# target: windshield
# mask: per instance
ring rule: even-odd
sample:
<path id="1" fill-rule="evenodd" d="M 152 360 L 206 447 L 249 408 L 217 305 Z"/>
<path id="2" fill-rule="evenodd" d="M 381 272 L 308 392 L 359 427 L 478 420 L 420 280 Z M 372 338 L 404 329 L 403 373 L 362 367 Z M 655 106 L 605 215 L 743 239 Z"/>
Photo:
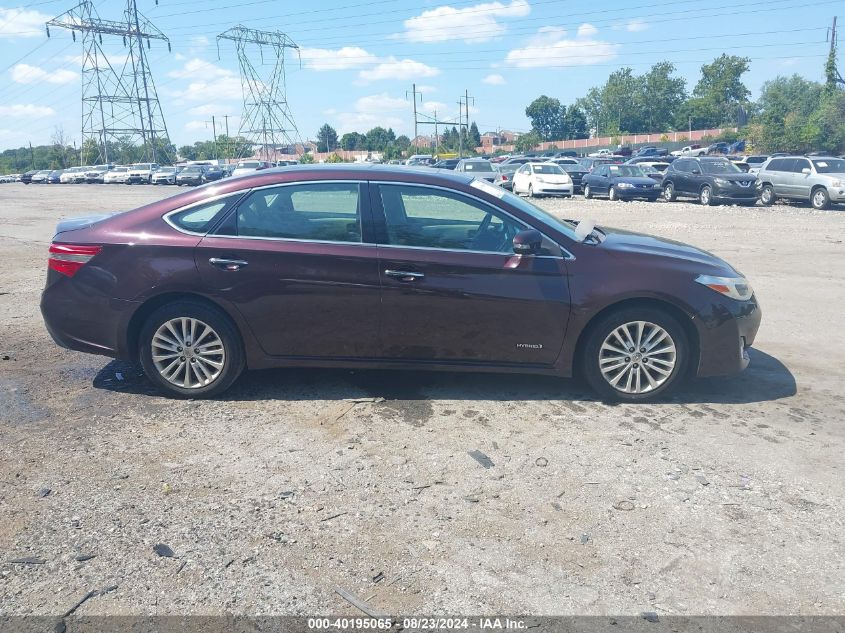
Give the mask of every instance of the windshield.
<path id="1" fill-rule="evenodd" d="M 182 173 L 194 173 L 203 171 L 201 166 L 189 166 L 184 169 Z"/>
<path id="2" fill-rule="evenodd" d="M 259 167 L 259 162 L 257 161 L 243 161 L 238 163 L 237 168 L 255 168 Z"/>
<path id="3" fill-rule="evenodd" d="M 559 165 L 564 171 L 569 172 L 584 172 L 585 168 L 581 164 L 577 163 L 565 163 Z"/>
<path id="4" fill-rule="evenodd" d="M 516 208 L 524 212 L 534 218 L 559 231 L 574 240 L 579 241 L 575 234 L 576 226 L 564 220 L 557 218 L 549 212 L 514 194 L 503 189 L 500 194 L 501 199 Z"/>
<path id="5" fill-rule="evenodd" d="M 824 160 L 814 160 L 813 163 L 818 173 L 845 173 L 845 160 L 841 159 L 826 159 Z"/>
<path id="6" fill-rule="evenodd" d="M 617 177 L 643 177 L 645 174 L 640 166 L 636 165 L 610 165 L 609 168 L 611 175 Z"/>
<path id="7" fill-rule="evenodd" d="M 160 173 L 171 173 L 175 171 L 175 167 L 163 167 L 158 170 L 156 170 Z"/>
<path id="8" fill-rule="evenodd" d="M 490 162 L 483 161 L 478 161 L 476 162 L 468 162 L 464 163 L 464 170 L 470 172 L 468 171 L 479 172 L 493 172 L 494 170 Z"/>
<path id="9" fill-rule="evenodd" d="M 133 164 L 130 169 L 141 170 L 149 170 L 151 167 L 151 165 L 147 163 L 148 164 Z"/>
<path id="10" fill-rule="evenodd" d="M 118 173 L 127 172 L 129 168 L 125 167 L 118 167 L 111 171 Z"/>
<path id="11" fill-rule="evenodd" d="M 726 161 L 702 161 L 701 164 L 702 173 L 707 174 L 727 174 L 744 173 L 731 162 L 724 160 Z"/>
<path id="12" fill-rule="evenodd" d="M 534 173 L 541 174 L 550 174 L 559 175 L 564 174 L 562 170 L 558 165 L 552 164 L 534 164 L 533 167 Z"/>

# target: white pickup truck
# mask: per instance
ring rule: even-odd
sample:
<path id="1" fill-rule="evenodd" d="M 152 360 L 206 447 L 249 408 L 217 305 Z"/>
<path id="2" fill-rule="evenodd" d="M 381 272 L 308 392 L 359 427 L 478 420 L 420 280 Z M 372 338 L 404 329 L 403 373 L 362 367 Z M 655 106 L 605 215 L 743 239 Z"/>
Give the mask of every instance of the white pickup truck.
<path id="1" fill-rule="evenodd" d="M 679 157 L 692 157 L 707 156 L 707 148 L 702 147 L 699 145 L 692 145 L 690 146 L 686 146 L 678 150 L 672 151 L 671 155 Z"/>
<path id="2" fill-rule="evenodd" d="M 595 152 L 588 154 L 588 157 L 596 158 L 603 157 L 610 157 L 615 156 L 614 152 L 608 149 L 602 149 Z"/>

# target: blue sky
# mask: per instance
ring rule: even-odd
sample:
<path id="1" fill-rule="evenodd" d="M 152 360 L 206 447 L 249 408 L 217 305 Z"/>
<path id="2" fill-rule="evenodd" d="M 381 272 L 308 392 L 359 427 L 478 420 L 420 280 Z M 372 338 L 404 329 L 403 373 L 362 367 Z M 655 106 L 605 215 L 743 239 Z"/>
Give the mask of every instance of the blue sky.
<path id="1" fill-rule="evenodd" d="M 211 115 L 220 123 L 227 114 L 231 133 L 237 130 L 241 108 L 241 87 L 236 53 L 230 41 L 216 44 L 216 35 L 239 23 L 252 28 L 285 31 L 301 48 L 301 63 L 295 54 L 287 57 L 288 101 L 302 138 L 313 138 L 319 126 L 326 121 L 340 132 L 364 131 L 376 125 L 392 126 L 397 133 L 413 134 L 412 105 L 406 93 L 414 82 L 423 94 L 420 110 L 444 118 L 457 117 L 459 99 L 467 89 L 474 100 L 470 113 L 483 132 L 498 128 L 525 131 L 529 126 L 523 112 L 530 100 L 544 93 L 570 103 L 617 68 L 630 65 L 639 73 L 661 59 L 673 62 L 692 90 L 701 64 L 725 52 L 753 58 L 746 82 L 756 96 L 766 79 L 795 72 L 820 81 L 826 50 L 827 29 L 841 0 L 821 0 L 810 5 L 792 0 L 677 0 L 606 0 L 600 4 L 583 0 L 455 0 L 451 2 L 424 0 L 316 0 L 310 3 L 248 0 L 138 0 L 139 9 L 172 41 L 172 52 L 161 42 L 153 42 L 149 55 L 170 136 L 177 145 L 211 137 Z M 13 5 L 0 2 L 0 148 L 48 142 L 57 125 L 79 142 L 81 45 L 66 31 L 54 28 L 48 41 L 43 22 L 71 8 L 75 0 L 46 0 Z M 118 0 L 95 1 L 101 19 L 121 19 L 124 4 Z M 119 39 L 105 46 L 117 58 L 126 53 Z"/>

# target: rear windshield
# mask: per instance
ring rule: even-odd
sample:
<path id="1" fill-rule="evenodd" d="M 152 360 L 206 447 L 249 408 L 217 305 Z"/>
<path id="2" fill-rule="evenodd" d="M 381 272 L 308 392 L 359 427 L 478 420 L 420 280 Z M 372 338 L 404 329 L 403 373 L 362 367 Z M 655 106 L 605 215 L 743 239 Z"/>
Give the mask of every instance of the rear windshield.
<path id="1" fill-rule="evenodd" d="M 823 160 L 814 160 L 813 163 L 818 173 L 845 173 L 845 160 L 839 159 L 827 159 Z"/>
<path id="2" fill-rule="evenodd" d="M 492 165 L 488 162 L 477 161 L 479 162 L 468 162 L 464 163 L 464 171 L 483 172 L 490 172 L 494 171 Z"/>
<path id="3" fill-rule="evenodd" d="M 563 172 L 559 166 L 552 164 L 534 164 L 533 167 L 534 173 L 543 174 L 562 174 Z"/>
<path id="4" fill-rule="evenodd" d="M 703 174 L 725 174 L 744 173 L 731 162 L 724 160 L 726 161 L 701 161 L 701 169 Z"/>
<path id="5" fill-rule="evenodd" d="M 260 166 L 260 163 L 257 161 L 243 161 L 238 163 L 237 168 L 256 168 Z"/>

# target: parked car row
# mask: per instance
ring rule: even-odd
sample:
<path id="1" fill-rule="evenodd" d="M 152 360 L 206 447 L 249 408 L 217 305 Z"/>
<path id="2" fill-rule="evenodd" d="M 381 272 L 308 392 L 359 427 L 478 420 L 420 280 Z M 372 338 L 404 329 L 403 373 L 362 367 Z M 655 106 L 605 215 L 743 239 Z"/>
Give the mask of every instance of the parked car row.
<path id="1" fill-rule="evenodd" d="M 628 200 L 637 199 L 655 201 L 661 198 L 670 202 L 680 198 L 697 199 L 702 205 L 733 204 L 752 206 L 759 200 L 767 207 L 780 198 L 808 202 L 816 209 L 825 209 L 833 203 L 845 203 L 845 158 L 818 156 L 747 157 L 746 165 L 756 165 L 748 171 L 726 157 L 704 156 L 688 156 L 666 161 L 632 159 L 625 163 L 609 159 L 592 158 L 543 160 L 523 157 L 513 158 L 499 165 L 493 183 L 518 195 L 571 197 L 580 191 L 585 198 L 606 197 L 611 200 Z"/>
<path id="2" fill-rule="evenodd" d="M 279 161 L 274 163 L 258 160 L 243 160 L 236 164 L 218 165 L 211 162 L 195 162 L 187 165 L 169 166 L 162 166 L 157 163 L 138 163 L 125 166 L 121 165 L 107 164 L 73 167 L 62 170 L 31 170 L 24 173 L 0 177 L 0 182 L 22 182 L 26 184 L 146 184 L 197 185 L 219 180 L 226 177 L 244 175 L 276 166 L 298 165 L 298 161 Z"/>

